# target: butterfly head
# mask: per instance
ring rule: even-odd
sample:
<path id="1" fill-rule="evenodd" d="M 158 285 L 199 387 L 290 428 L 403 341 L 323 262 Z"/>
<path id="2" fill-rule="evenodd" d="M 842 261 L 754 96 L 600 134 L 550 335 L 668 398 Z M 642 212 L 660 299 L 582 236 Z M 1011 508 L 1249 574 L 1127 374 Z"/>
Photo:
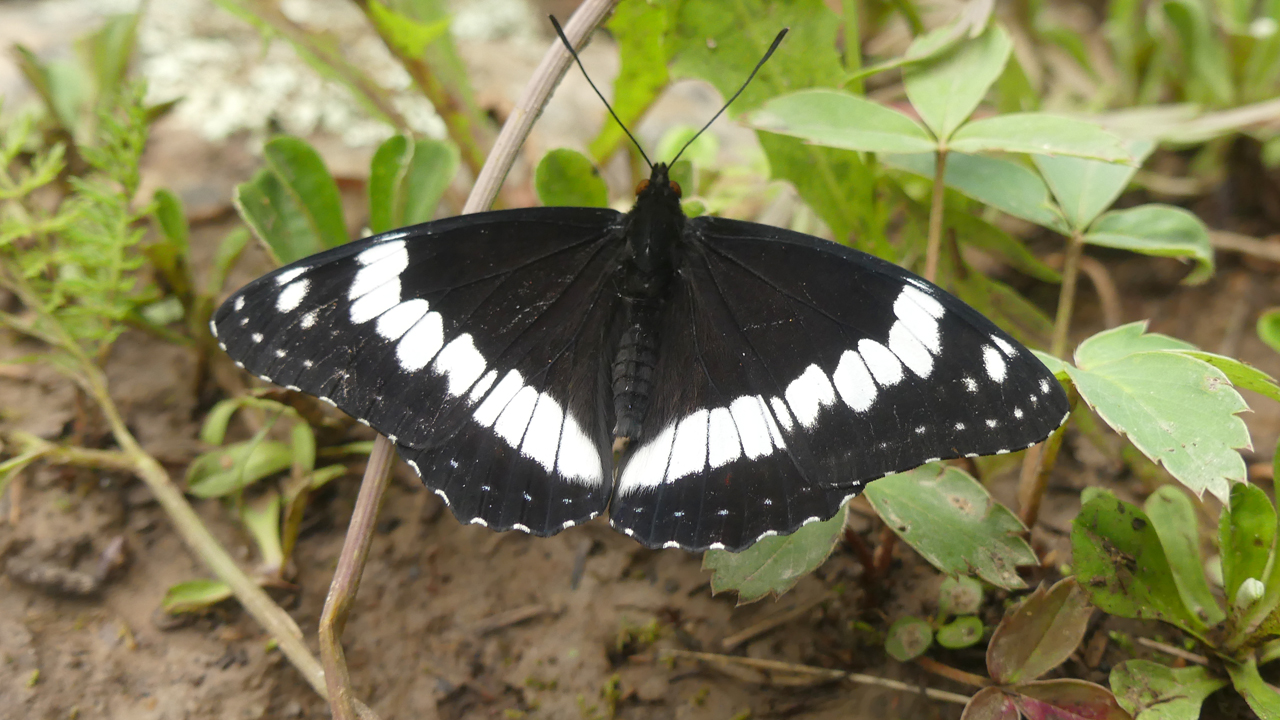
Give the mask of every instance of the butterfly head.
<path id="1" fill-rule="evenodd" d="M 679 201 L 682 195 L 682 190 L 679 184 L 669 178 L 669 166 L 665 163 L 658 163 L 652 167 L 651 177 L 637 184 L 636 193 L 638 199 L 648 197 Z"/>

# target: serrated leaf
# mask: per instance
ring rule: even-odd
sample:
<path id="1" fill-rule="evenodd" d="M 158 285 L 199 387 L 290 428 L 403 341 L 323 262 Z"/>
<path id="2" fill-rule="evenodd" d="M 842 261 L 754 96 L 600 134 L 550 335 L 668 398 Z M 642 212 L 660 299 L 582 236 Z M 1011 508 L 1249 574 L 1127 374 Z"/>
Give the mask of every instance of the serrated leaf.
<path id="1" fill-rule="evenodd" d="M 951 150 L 968 153 L 996 151 L 1048 155 L 1066 155 L 1113 162 L 1133 162 L 1121 139 L 1090 122 L 1044 113 L 1014 113 L 975 120 L 960 128 L 950 140 L 948 146 Z"/>
<path id="2" fill-rule="evenodd" d="M 1055 679 L 1022 684 L 1014 687 L 1014 702 L 1027 720 L 1131 720 L 1129 715 L 1119 705 L 1109 690 L 1097 684 L 1077 679 Z"/>
<path id="3" fill-rule="evenodd" d="M 1245 463 L 1236 449 L 1250 447 L 1248 430 L 1237 414 L 1249 408 L 1220 370 L 1198 359 L 1162 350 L 1194 350 L 1184 342 L 1156 334 L 1142 334 L 1146 323 L 1132 323 L 1094 336 L 1080 345 L 1076 353 L 1076 366 L 1065 367 L 1082 398 L 1105 422 L 1128 439 L 1146 456 L 1165 467 L 1172 475 L 1198 495 L 1208 490 L 1225 503 L 1231 482 L 1244 482 L 1246 475 Z"/>
<path id="4" fill-rule="evenodd" d="M 984 627 L 980 618 L 972 615 L 959 616 L 952 621 L 938 628 L 935 637 L 938 644 L 949 649 L 960 649 L 972 646 L 982 639 L 984 632 Z"/>
<path id="5" fill-rule="evenodd" d="M 576 151 L 568 149 L 556 149 L 547 153 L 538 164 L 535 176 L 535 186 L 542 204 L 548 206 L 593 207 L 606 207 L 608 203 L 607 188 L 590 159 Z"/>
<path id="6" fill-rule="evenodd" d="M 241 489 L 259 480 L 289 468 L 292 463 L 292 451 L 288 444 L 275 441 L 251 440 L 226 446 L 221 449 L 200 455 L 189 466 L 187 476 L 188 493 L 201 498 L 221 497 Z"/>
<path id="7" fill-rule="evenodd" d="M 1277 514 L 1265 492 L 1253 485 L 1238 484 L 1231 487 L 1230 504 L 1221 511 L 1219 526 L 1219 545 L 1222 562 L 1223 588 L 1229 607 L 1235 607 L 1237 594 L 1243 581 L 1251 578 L 1259 580 L 1265 579 L 1268 561 L 1272 554 L 1277 530 Z"/>
<path id="8" fill-rule="evenodd" d="M 908 472 L 888 476 L 869 484 L 864 493 L 882 519 L 906 542 L 939 570 L 950 575 L 974 575 L 1007 590 L 1026 586 L 1016 572 L 1016 566 L 1036 564 L 1036 556 L 1021 535 L 1026 529 L 1013 513 L 993 499 L 982 485 L 958 467 L 929 464 Z"/>
<path id="9" fill-rule="evenodd" d="M 161 602 L 162 609 L 169 614 L 200 612 L 233 596 L 230 586 L 220 580 L 198 579 L 177 583 L 169 588 Z"/>
<path id="10" fill-rule="evenodd" d="M 1221 370 L 1235 387 L 1250 390 L 1263 395 L 1273 400 L 1280 401 L 1280 386 L 1276 384 L 1276 379 L 1255 367 L 1237 359 L 1197 350 L 1184 350 L 1179 353 L 1205 362 Z"/>
<path id="11" fill-rule="evenodd" d="M 1069 376 L 1066 371 L 1067 363 L 1060 359 L 1045 352 L 1032 349 L 1033 354 L 1062 382 L 1069 382 Z"/>
<path id="12" fill-rule="evenodd" d="M 1092 604 L 1105 612 L 1123 617 L 1162 620 L 1196 634 L 1205 632 L 1204 623 L 1183 605 L 1160 540 L 1145 513 L 1140 509 L 1105 492 L 1100 492 L 1085 503 L 1074 521 L 1071 535 L 1073 566 L 1081 588 L 1087 593 Z"/>
<path id="13" fill-rule="evenodd" d="M 1111 670 L 1109 683 L 1118 703 L 1137 720 L 1198 720 L 1201 715 L 1201 707 L 1205 698 L 1228 683 L 1225 679 L 1214 676 L 1207 668 L 1196 666 L 1173 669 L 1148 660 L 1135 659 L 1126 661 Z"/>
<path id="14" fill-rule="evenodd" d="M 1015 607 L 1009 610 L 994 631 L 987 650 L 987 666 L 991 677 L 999 683 L 1006 684 L 1034 680 L 1065 661 L 1082 640 L 1093 609 L 1074 578 L 1067 577 L 1048 589 L 1042 585 Z"/>
<path id="15" fill-rule="evenodd" d="M 960 720 L 1020 720 L 1021 716 L 1017 707 L 1012 698 L 1002 688 L 992 687 L 987 687 L 978 691 L 970 700 L 966 706 Z"/>
<path id="16" fill-rule="evenodd" d="M 1212 275 L 1214 268 L 1214 255 L 1207 228 L 1198 217 L 1184 209 L 1160 204 L 1148 204 L 1133 208 L 1109 212 L 1097 219 L 1083 238 L 1089 244 L 1128 250 L 1148 255 L 1194 260 L 1198 267 L 1183 281 L 1189 284 L 1201 283 Z"/>
<path id="17" fill-rule="evenodd" d="M 1195 509 L 1184 493 L 1172 485 L 1163 485 L 1150 495 L 1144 504 L 1144 509 L 1152 523 L 1169 561 L 1171 571 L 1184 605 L 1207 626 L 1213 626 L 1225 619 L 1225 614 L 1216 601 L 1205 576 L 1199 545 L 1199 524 Z"/>
<path id="18" fill-rule="evenodd" d="M 1272 308 L 1263 312 L 1259 317 L 1256 327 L 1256 331 L 1260 339 L 1275 351 L 1280 353 L 1280 308 Z"/>
<path id="19" fill-rule="evenodd" d="M 1130 142 L 1127 149 L 1134 159 L 1134 164 L 1118 164 L 1076 157 L 1036 154 L 1031 156 L 1048 185 L 1073 230 L 1082 231 L 1110 206 L 1124 189 L 1154 146 L 1152 141 Z"/>
<path id="20" fill-rule="evenodd" d="M 933 631 L 929 624 L 921 618 L 908 616 L 897 619 L 890 627 L 887 633 L 885 644 L 886 652 L 895 659 L 901 662 L 908 662 L 923 654 L 933 642 Z"/>
<path id="21" fill-rule="evenodd" d="M 779 596 L 793 587 L 799 579 L 813 571 L 825 561 L 834 546 L 844 524 L 845 514 L 843 509 L 828 520 L 805 525 L 790 535 L 765 537 L 739 554 L 721 550 L 709 550 L 703 556 L 703 568 L 712 572 L 711 583 L 712 592 L 717 593 L 728 590 L 737 591 L 740 604 L 756 601 L 771 593 Z"/>
<path id="22" fill-rule="evenodd" d="M 1066 234 L 1069 229 L 1056 206 L 1043 179 L 1029 168 L 1007 159 L 955 152 L 950 152 L 947 157 L 944 180 L 947 186 L 973 199 L 1012 215 Z M 888 166 L 932 179 L 935 172 L 935 154 L 887 155 L 881 159 Z"/>
<path id="23" fill-rule="evenodd" d="M 838 90 L 824 88 L 804 90 L 774 98 L 766 102 L 758 109 L 744 116 L 746 123 L 758 129 L 804 139 L 815 144 L 852 150 L 886 153 L 926 153 L 935 150 L 937 143 L 925 128 L 908 116 L 860 96 Z"/>
<path id="24" fill-rule="evenodd" d="M 1012 49 L 1012 43 L 1006 31 L 993 24 L 978 37 L 959 44 L 954 48 L 927 61 L 911 65 L 903 71 L 904 88 L 912 105 L 937 138 L 948 140 L 973 112 L 1001 73 Z"/>
<path id="25" fill-rule="evenodd" d="M 1247 661 L 1239 663 L 1228 660 L 1224 663 L 1234 686 L 1261 720 L 1280 720 L 1280 692 L 1261 677 L 1254 659 L 1250 657 Z"/>

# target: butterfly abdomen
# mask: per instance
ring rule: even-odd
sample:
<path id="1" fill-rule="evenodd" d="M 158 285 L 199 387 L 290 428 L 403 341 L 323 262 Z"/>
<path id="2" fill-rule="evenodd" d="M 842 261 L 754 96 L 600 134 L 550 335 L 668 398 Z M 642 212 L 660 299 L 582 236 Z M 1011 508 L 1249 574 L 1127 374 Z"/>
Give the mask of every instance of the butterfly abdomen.
<path id="1" fill-rule="evenodd" d="M 644 417 L 647 411 L 657 357 L 657 330 L 661 300 L 623 298 L 623 310 L 626 323 L 612 366 L 612 384 L 616 422 L 614 433 L 615 437 L 635 439 L 639 437 Z"/>

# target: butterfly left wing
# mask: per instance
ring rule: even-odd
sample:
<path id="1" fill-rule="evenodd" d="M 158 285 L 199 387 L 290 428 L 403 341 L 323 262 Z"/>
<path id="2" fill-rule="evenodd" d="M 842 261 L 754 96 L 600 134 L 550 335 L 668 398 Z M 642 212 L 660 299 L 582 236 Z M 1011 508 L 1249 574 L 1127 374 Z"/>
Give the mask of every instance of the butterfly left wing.
<path id="1" fill-rule="evenodd" d="M 305 259 L 260 278 L 232 295 L 214 316 L 212 327 L 222 346 L 242 367 L 272 382 L 320 397 L 389 437 L 431 488 L 443 496 L 459 520 L 547 535 L 602 512 L 611 492 L 610 414 L 607 361 L 600 352 L 617 301 L 611 277 L 622 243 L 616 211 L 574 208 L 536 208 L 461 216 L 366 238 Z"/>
<path id="2" fill-rule="evenodd" d="M 661 329 L 653 393 L 641 436 L 624 458 L 611 511 L 612 524 L 647 545 L 740 550 L 766 535 L 790 533 L 808 522 L 829 518 L 870 480 L 940 459 L 1015 451 L 1042 440 L 1065 419 L 1068 404 L 1059 383 L 1029 351 L 959 300 L 899 267 L 833 243 L 772 227 L 710 217 L 690 219 L 685 259 Z"/>

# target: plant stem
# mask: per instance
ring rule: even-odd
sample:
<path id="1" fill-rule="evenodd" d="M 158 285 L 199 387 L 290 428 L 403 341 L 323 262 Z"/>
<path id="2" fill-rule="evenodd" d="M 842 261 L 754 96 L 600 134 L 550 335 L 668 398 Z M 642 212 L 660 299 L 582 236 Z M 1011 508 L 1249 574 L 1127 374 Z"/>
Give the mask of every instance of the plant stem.
<path id="1" fill-rule="evenodd" d="M 357 591 L 372 529 L 394 456 L 394 447 L 386 437 L 379 435 L 375 442 L 362 482 L 355 510 L 321 617 L 320 630 L 320 651 L 325 666 L 333 717 L 337 720 L 355 720 L 349 673 L 341 647 L 341 633 Z M 463 210 L 464 214 L 482 211 L 491 206 L 533 123 L 572 61 L 569 55 L 557 39 L 547 51 L 495 142 L 488 159 L 479 171 L 475 184 Z M 578 48 L 612 10 L 619 0 L 585 0 L 563 27 L 566 37 Z"/>
<path id="2" fill-rule="evenodd" d="M 861 4 L 860 0 L 842 0 L 841 6 L 842 12 L 844 56 L 844 69 L 847 74 L 856 74 L 862 67 L 860 25 L 859 13 Z M 864 93 L 864 84 L 861 78 L 846 84 L 846 89 L 853 93 L 860 94 Z"/>
<path id="3" fill-rule="evenodd" d="M 1081 258 L 1083 253 L 1084 239 L 1080 231 L 1075 231 L 1071 236 L 1065 257 L 1060 294 L 1050 351 L 1052 355 L 1061 358 L 1066 354 L 1075 294 L 1078 282 Z"/>
<path id="4" fill-rule="evenodd" d="M 936 153 L 935 174 L 933 183 L 926 256 L 926 262 L 924 272 L 925 279 L 931 282 L 936 282 L 940 255 L 944 208 L 945 188 L 944 184 L 947 152 L 946 148 L 940 147 Z"/>
<path id="5" fill-rule="evenodd" d="M 925 656 L 915 658 L 915 663 L 923 669 L 936 675 L 964 684 L 980 688 L 987 687 L 993 685 L 993 681 L 988 678 L 961 670 L 937 661 Z"/>

